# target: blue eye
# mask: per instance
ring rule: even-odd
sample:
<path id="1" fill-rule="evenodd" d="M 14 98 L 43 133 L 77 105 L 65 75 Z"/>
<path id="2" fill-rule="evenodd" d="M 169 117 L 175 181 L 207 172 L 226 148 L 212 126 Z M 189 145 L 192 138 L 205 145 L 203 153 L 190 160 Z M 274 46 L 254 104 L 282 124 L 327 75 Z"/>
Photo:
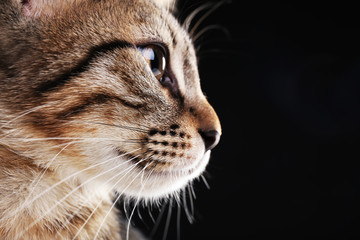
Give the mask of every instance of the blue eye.
<path id="1" fill-rule="evenodd" d="M 166 67 L 166 59 L 164 50 L 159 46 L 149 44 L 151 45 L 147 45 L 139 47 L 138 48 L 141 52 L 143 56 L 157 80 L 162 81 L 162 78 L 164 74 Z"/>

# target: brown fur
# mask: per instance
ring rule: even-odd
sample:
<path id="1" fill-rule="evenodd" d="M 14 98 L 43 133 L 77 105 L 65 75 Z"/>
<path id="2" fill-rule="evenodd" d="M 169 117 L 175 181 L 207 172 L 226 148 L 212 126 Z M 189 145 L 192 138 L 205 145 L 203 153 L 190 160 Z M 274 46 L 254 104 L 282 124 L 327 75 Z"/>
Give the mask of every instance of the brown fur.
<path id="1" fill-rule="evenodd" d="M 201 92 L 195 54 L 190 38 L 168 11 L 173 5 L 173 1 L 127 0 L 48 1 L 44 0 L 2 0 L 0 4 L 0 239 L 71 239 L 75 236 L 79 239 L 92 239 L 97 235 L 98 239 L 120 239 L 120 232 L 124 233 L 117 222 L 117 214 L 112 205 L 114 190 L 133 198 L 151 200 L 174 193 L 202 172 L 207 162 L 201 162 L 205 151 L 200 132 L 214 130 L 221 133 L 220 124 L 216 114 Z M 166 45 L 169 51 L 168 74 L 175 80 L 172 88 L 161 85 L 152 75 L 137 47 L 150 43 Z M 129 167 L 130 171 L 116 177 L 125 167 Z M 112 156 L 118 157 L 110 162 Z"/>

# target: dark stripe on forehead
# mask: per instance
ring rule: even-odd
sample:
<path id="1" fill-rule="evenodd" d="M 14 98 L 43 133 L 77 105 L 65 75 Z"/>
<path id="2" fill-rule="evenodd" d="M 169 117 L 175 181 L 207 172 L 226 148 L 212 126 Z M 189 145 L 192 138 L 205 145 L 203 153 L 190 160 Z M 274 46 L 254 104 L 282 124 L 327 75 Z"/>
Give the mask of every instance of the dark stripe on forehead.
<path id="1" fill-rule="evenodd" d="M 187 46 L 185 50 L 184 50 L 182 54 L 183 56 L 183 70 L 185 77 L 185 79 L 192 79 L 193 75 L 194 75 L 193 68 L 193 67 L 190 60 L 190 55 L 189 46 Z"/>
<path id="2" fill-rule="evenodd" d="M 89 107 L 95 105 L 99 105 L 107 103 L 110 101 L 120 103 L 125 106 L 131 108 L 135 109 L 139 109 L 144 107 L 144 104 L 134 103 L 133 103 L 118 96 L 102 93 L 95 93 L 83 99 L 79 102 L 78 103 L 74 103 L 74 106 L 64 110 L 57 114 L 59 120 L 60 119 L 67 119 L 67 118 L 75 116 L 82 113 Z"/>
<path id="3" fill-rule="evenodd" d="M 172 42 L 174 48 L 177 44 L 176 34 L 174 30 L 169 26 L 168 27 L 168 28 L 170 35 L 172 39 Z"/>
<path id="4" fill-rule="evenodd" d="M 167 16 L 165 16 L 161 15 L 162 21 L 164 21 L 166 25 L 166 27 L 172 41 L 172 47 L 174 48 L 178 43 L 176 38 L 177 34 L 176 33 L 176 29 L 175 31 L 173 27 L 167 20 Z M 158 35 L 161 36 L 161 34 Z"/>
<path id="5" fill-rule="evenodd" d="M 42 95 L 44 93 L 52 91 L 58 88 L 64 86 L 68 82 L 69 82 L 72 77 L 75 77 L 86 71 L 91 62 L 95 58 L 101 53 L 106 53 L 116 50 L 114 49 L 135 48 L 133 44 L 123 41 L 115 40 L 115 41 L 104 43 L 100 45 L 92 47 L 89 51 L 85 58 L 82 60 L 75 66 L 71 69 L 63 73 L 59 76 L 52 80 L 44 83 L 39 86 L 35 90 L 38 95 Z"/>

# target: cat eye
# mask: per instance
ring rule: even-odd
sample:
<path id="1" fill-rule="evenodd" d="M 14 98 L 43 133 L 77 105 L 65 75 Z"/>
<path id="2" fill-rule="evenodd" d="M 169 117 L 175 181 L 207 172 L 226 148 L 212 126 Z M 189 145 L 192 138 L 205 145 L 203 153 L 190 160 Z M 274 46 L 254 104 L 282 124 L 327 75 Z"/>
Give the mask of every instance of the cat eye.
<path id="1" fill-rule="evenodd" d="M 161 82 L 166 68 L 166 61 L 165 52 L 163 48 L 157 45 L 152 44 L 148 45 L 138 47 L 138 48 L 141 52 L 143 56 L 157 80 Z"/>

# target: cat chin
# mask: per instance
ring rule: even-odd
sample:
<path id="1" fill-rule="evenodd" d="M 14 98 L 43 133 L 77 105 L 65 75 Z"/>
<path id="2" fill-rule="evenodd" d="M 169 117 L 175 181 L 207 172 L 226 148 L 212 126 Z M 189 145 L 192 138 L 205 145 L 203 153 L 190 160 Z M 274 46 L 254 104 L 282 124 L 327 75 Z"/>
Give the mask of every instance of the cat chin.
<path id="1" fill-rule="evenodd" d="M 125 189 L 124 189 L 122 184 L 115 189 L 119 193 L 123 193 L 124 197 L 129 197 L 135 199 L 140 199 L 146 201 L 156 201 L 168 197 L 175 196 L 185 187 L 191 182 L 195 179 L 199 177 L 204 171 L 209 161 L 210 155 L 210 151 L 207 151 L 197 162 L 195 166 L 190 169 L 184 170 L 176 170 L 168 171 L 170 170 L 153 172 L 150 174 L 151 170 L 143 175 L 151 174 L 147 177 L 139 177 Z"/>

